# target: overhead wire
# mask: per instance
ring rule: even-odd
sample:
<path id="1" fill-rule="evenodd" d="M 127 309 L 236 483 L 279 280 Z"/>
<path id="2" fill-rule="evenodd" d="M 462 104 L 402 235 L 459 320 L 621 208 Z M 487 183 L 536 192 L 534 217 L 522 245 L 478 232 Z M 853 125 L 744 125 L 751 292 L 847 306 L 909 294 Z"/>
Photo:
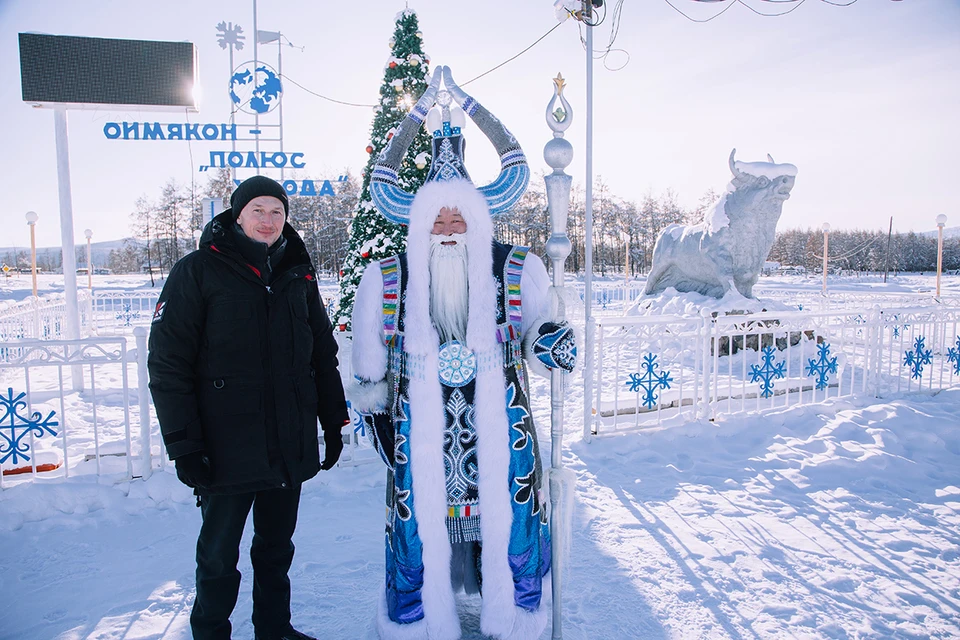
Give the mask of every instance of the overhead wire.
<path id="1" fill-rule="evenodd" d="M 460 84 L 460 86 L 465 86 L 493 72 L 521 56 L 538 44 L 558 28 L 563 23 L 558 23 L 518 53 L 484 72 Z M 280 76 L 310 94 L 322 99 L 341 105 L 359 107 L 374 108 L 379 105 L 371 104 L 357 103 L 335 99 L 312 90 L 299 83 L 287 74 L 283 74 Z"/>
<path id="2" fill-rule="evenodd" d="M 718 4 L 728 3 L 724 9 L 716 14 L 705 19 L 700 19 L 690 16 L 669 0 L 663 0 L 673 9 L 687 19 L 693 22 L 700 23 L 708 22 L 720 16 L 736 4 L 740 4 L 756 14 L 765 17 L 779 17 L 791 13 L 801 6 L 807 0 L 754 0 L 752 1 L 774 5 L 795 5 L 786 10 L 776 13 L 766 13 L 757 9 L 745 0 L 689 0 L 702 4 Z M 819 1 L 833 6 L 848 7 L 859 0 L 848 0 L 844 2 L 837 2 L 833 0 L 821 0 Z"/>

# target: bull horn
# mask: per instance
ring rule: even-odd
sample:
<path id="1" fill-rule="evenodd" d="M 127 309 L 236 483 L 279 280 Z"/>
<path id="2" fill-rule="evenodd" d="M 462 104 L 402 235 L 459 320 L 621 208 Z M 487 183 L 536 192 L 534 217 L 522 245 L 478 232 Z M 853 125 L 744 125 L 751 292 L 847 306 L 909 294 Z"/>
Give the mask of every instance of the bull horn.
<path id="1" fill-rule="evenodd" d="M 729 166 L 731 171 L 735 177 L 740 177 L 741 172 L 736 169 L 735 164 L 735 157 L 736 149 L 734 148 L 731 152 L 729 159 Z"/>
<path id="2" fill-rule="evenodd" d="M 382 215 L 392 222 L 405 225 L 409 223 L 409 212 L 414 196 L 399 186 L 399 173 L 403 158 L 413 141 L 436 98 L 441 80 L 442 67 L 437 67 L 427 88 L 414 107 L 400 125 L 384 149 L 380 154 L 371 174 L 369 189 L 374 205 Z"/>
<path id="3" fill-rule="evenodd" d="M 450 66 L 443 66 L 444 86 L 465 112 L 494 146 L 501 160 L 501 173 L 492 183 L 477 188 L 486 198 L 491 215 L 495 216 L 509 211 L 519 200 L 528 185 L 530 171 L 524 154 L 516 139 L 497 118 L 459 87 L 453 79 Z"/>
<path id="4" fill-rule="evenodd" d="M 772 164 L 776 164 L 775 160 L 771 157 L 773 156 L 768 153 L 767 155 L 768 161 Z"/>

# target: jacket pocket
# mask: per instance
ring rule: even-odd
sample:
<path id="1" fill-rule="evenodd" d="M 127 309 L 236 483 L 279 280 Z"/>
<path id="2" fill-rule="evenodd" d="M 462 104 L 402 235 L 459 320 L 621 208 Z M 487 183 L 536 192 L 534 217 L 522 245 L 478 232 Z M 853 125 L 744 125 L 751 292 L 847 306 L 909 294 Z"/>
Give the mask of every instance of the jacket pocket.
<path id="1" fill-rule="evenodd" d="M 300 440 L 301 446 L 300 459 L 306 461 L 316 456 L 319 463 L 318 418 L 318 395 L 314 376 L 299 378 L 296 385 L 297 400 L 301 426 L 300 431 Z"/>
<path id="2" fill-rule="evenodd" d="M 253 477 L 266 473 L 269 468 L 262 390 L 247 386 L 234 386 L 222 379 L 205 382 L 198 394 L 205 445 L 214 467 L 216 484 L 233 484 L 248 474 Z"/>

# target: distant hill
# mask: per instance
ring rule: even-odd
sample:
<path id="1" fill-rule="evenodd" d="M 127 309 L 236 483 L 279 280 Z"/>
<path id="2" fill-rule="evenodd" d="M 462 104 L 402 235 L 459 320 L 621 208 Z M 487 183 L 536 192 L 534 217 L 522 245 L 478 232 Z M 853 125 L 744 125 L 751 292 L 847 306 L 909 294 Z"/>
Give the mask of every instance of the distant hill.
<path id="1" fill-rule="evenodd" d="M 955 226 L 953 227 L 944 227 L 943 234 L 944 239 L 960 238 L 960 226 Z M 920 232 L 917 234 L 926 237 L 937 238 L 937 230 L 935 229 L 931 231 Z"/>
<path id="2" fill-rule="evenodd" d="M 111 251 L 121 248 L 127 239 L 114 240 L 91 243 L 91 254 L 94 265 L 106 265 Z M 30 250 L 29 246 L 5 247 L 0 247 L 0 263 L 13 265 L 15 252 L 28 260 Z M 61 246 L 53 247 L 37 247 L 37 263 L 54 261 L 58 263 L 61 252 Z M 79 239 L 76 247 L 82 251 L 81 255 L 82 259 L 78 261 L 78 267 L 85 267 L 85 250 L 86 244 L 85 239 Z"/>

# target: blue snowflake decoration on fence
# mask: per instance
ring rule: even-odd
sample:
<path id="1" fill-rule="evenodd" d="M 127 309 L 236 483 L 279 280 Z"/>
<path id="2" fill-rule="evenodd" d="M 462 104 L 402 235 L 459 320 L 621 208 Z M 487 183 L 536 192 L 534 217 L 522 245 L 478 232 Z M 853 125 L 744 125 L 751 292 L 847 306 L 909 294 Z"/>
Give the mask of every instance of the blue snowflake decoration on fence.
<path id="1" fill-rule="evenodd" d="M 656 392 L 660 389 L 670 389 L 670 385 L 673 381 L 668 370 L 658 374 L 655 370 L 659 367 L 656 355 L 649 353 L 642 360 L 643 373 L 631 373 L 627 384 L 629 391 L 638 393 L 644 390 L 643 405 L 649 409 L 657 404 L 658 398 Z"/>
<path id="2" fill-rule="evenodd" d="M 771 346 L 763 348 L 762 354 L 763 366 L 751 365 L 750 376 L 751 374 L 751 382 L 756 382 L 760 381 L 761 397 L 767 398 L 773 395 L 774 380 L 785 378 L 785 369 L 786 363 L 782 362 L 774 364 L 775 354 L 775 349 Z"/>
<path id="3" fill-rule="evenodd" d="M 910 323 L 905 323 L 901 325 L 894 324 L 892 334 L 894 338 L 898 338 L 901 336 L 902 332 L 906 330 L 910 327 Z M 899 314 L 895 314 L 892 319 L 895 323 L 899 321 Z"/>
<path id="4" fill-rule="evenodd" d="M 0 331 L 0 343 L 23 339 L 25 337 L 23 327 L 19 325 L 16 329 L 12 330 L 12 333 L 8 334 Z M 0 359 L 4 360 L 11 356 L 11 354 L 16 353 L 10 347 L 4 347 L 0 349 Z"/>
<path id="5" fill-rule="evenodd" d="M 610 302 L 612 302 L 612 297 L 608 291 L 602 290 L 597 298 L 597 302 L 598 302 L 602 309 L 606 310 Z"/>
<path id="6" fill-rule="evenodd" d="M 855 324 L 862 325 L 867 324 L 868 321 L 866 317 L 863 316 L 863 314 L 858 314 L 854 319 Z M 863 329 L 858 327 L 856 330 L 856 335 L 861 338 L 863 334 Z"/>
<path id="7" fill-rule="evenodd" d="M 122 310 L 116 313 L 116 319 L 122 322 L 122 325 L 128 327 L 132 326 L 132 321 L 140 319 L 140 310 L 133 310 L 130 303 L 126 303 L 122 305 Z"/>
<path id="8" fill-rule="evenodd" d="M 922 378 L 923 366 L 932 363 L 932 350 L 928 349 L 924 350 L 924 344 L 925 338 L 919 335 L 915 341 L 913 350 L 905 352 L 905 356 L 903 365 L 911 368 L 911 378 Z"/>
<path id="9" fill-rule="evenodd" d="M 0 406 L 5 412 L 0 418 L 0 464 L 12 458 L 12 464 L 18 464 L 21 460 L 29 461 L 30 457 L 27 453 L 30 447 L 29 441 L 24 441 L 25 437 L 32 433 L 38 438 L 48 433 L 54 437 L 58 434 L 51 428 L 59 425 L 53 418 L 56 411 L 51 411 L 44 419 L 40 412 L 36 412 L 26 417 L 19 412 L 28 405 L 23 399 L 26 394 L 22 393 L 14 397 L 13 388 L 9 388 L 6 396 L 0 395 Z"/>
<path id="10" fill-rule="evenodd" d="M 960 336 L 958 336 L 956 342 L 956 346 L 948 349 L 947 355 L 948 361 L 952 363 L 953 367 L 953 373 L 960 375 Z"/>
<path id="11" fill-rule="evenodd" d="M 829 378 L 828 374 L 836 374 L 838 370 L 838 358 L 835 356 L 830 359 L 830 347 L 829 343 L 822 343 L 817 346 L 818 354 L 816 359 L 808 359 L 808 363 L 806 371 L 807 376 L 817 376 L 816 385 L 816 389 L 821 390 L 827 388 L 829 382 Z"/>

